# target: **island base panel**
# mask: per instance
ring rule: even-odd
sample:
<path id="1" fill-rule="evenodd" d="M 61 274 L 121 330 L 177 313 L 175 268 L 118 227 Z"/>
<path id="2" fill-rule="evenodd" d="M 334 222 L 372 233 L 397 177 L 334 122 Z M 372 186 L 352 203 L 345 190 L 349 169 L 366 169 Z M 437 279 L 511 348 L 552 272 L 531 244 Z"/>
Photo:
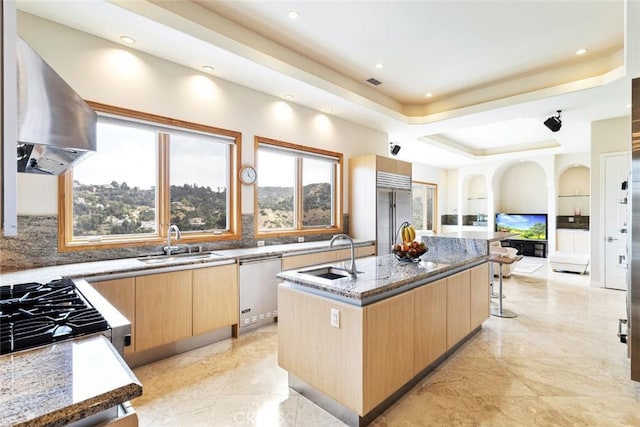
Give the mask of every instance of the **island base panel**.
<path id="1" fill-rule="evenodd" d="M 346 424 L 351 427 L 363 427 L 368 425 L 415 386 L 430 373 L 455 352 L 466 342 L 482 329 L 482 326 L 478 326 L 456 344 L 448 350 L 430 365 L 424 369 L 373 409 L 363 416 L 361 416 L 344 405 L 328 396 L 289 372 L 288 375 L 288 383 L 289 387 L 316 404 Z"/>

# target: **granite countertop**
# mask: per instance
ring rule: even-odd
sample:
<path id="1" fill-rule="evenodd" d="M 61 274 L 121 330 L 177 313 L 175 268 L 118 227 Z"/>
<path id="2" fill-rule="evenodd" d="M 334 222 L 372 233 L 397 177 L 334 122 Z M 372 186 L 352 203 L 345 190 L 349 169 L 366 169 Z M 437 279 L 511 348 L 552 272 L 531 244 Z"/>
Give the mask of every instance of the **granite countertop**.
<path id="1" fill-rule="evenodd" d="M 107 338 L 101 335 L 94 335 L 87 337 L 62 341 L 55 344 L 6 355 L 0 357 L 0 425 L 18 425 L 61 426 L 113 407 L 123 402 L 128 401 L 142 394 L 142 385 L 110 343 Z"/>
<path id="2" fill-rule="evenodd" d="M 6 273 L 0 273 L 0 286 L 28 282 L 39 282 L 43 283 L 64 277 L 73 278 L 87 278 L 117 274 L 135 273 L 142 274 L 152 274 L 158 272 L 163 272 L 168 269 L 195 268 L 228 264 L 236 262 L 236 260 L 264 256 L 293 255 L 328 249 L 329 240 L 322 241 L 275 245 L 215 251 L 211 251 L 211 256 L 206 258 L 190 258 L 177 256 L 170 262 L 155 264 L 147 264 L 137 258 L 131 258 L 103 261 L 69 264 L 51 266 Z M 335 250 L 348 246 L 346 241 L 339 241 L 334 246 Z M 370 245 L 374 242 L 363 240 L 356 240 L 356 246 Z"/>
<path id="3" fill-rule="evenodd" d="M 445 233 L 439 236 L 444 237 L 460 238 L 467 239 L 485 240 L 488 242 L 498 241 L 507 239 L 511 237 L 518 236 L 518 234 L 514 233 L 505 232 L 483 231 L 459 231 L 457 232 Z"/>
<path id="4" fill-rule="evenodd" d="M 234 249 L 215 251 L 215 253 L 228 257 L 239 259 L 243 259 L 268 256 L 275 256 L 279 255 L 286 256 L 293 256 L 302 253 L 308 253 L 320 250 L 328 249 L 330 240 L 322 241 L 284 244 L 264 246 L 259 247 Z M 336 240 L 332 249 L 338 250 L 351 247 L 347 240 Z M 356 247 L 370 245 L 375 243 L 371 241 L 354 239 L 354 244 Z"/>
<path id="5" fill-rule="evenodd" d="M 298 272 L 319 268 L 319 266 L 307 267 L 281 272 L 276 276 L 286 281 L 280 286 L 290 286 L 354 305 L 363 306 L 405 291 L 486 261 L 488 255 L 481 255 L 465 253 L 431 256 L 427 253 L 421 257 L 420 263 L 398 261 L 393 254 L 374 257 L 360 258 L 356 262 L 358 273 L 355 279 L 349 276 L 339 279 L 331 280 Z M 342 268 L 344 263 L 333 263 L 324 265 Z"/>
<path id="6" fill-rule="evenodd" d="M 142 386 L 108 340 L 102 334 L 60 342 L 26 351 L 0 356 L 0 425 L 21 425 L 60 426 L 112 407 L 141 395 Z M 320 241 L 228 250 L 214 251 L 211 256 L 203 258 L 184 258 L 177 256 L 171 261 L 158 264 L 147 264 L 137 258 L 60 265 L 0 274 L 0 286 L 26 282 L 45 282 L 63 277 L 78 278 L 99 277 L 120 274 L 150 274 L 174 269 L 197 268 L 235 263 L 240 259 L 267 256 L 294 255 L 328 249 L 329 241 Z M 346 241 L 336 242 L 335 249 L 349 247 Z M 371 245 L 372 241 L 356 241 L 356 246 Z"/>

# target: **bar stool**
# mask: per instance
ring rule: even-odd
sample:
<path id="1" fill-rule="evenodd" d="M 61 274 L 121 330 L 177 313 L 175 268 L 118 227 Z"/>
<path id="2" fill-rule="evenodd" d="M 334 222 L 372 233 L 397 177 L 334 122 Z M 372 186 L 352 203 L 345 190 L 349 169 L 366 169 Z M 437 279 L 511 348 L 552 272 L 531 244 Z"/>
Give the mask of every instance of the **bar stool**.
<path id="1" fill-rule="evenodd" d="M 490 298 L 497 299 L 500 295 L 495 292 L 494 287 L 495 278 L 494 271 L 494 263 L 490 263 L 489 267 L 490 273 Z M 506 298 L 506 294 L 502 294 L 501 298 Z"/>
<path id="2" fill-rule="evenodd" d="M 499 298 L 498 307 L 494 306 L 491 307 L 490 311 L 493 316 L 505 318 L 514 318 L 518 315 L 514 312 L 503 308 L 503 294 L 502 296 L 503 288 L 503 265 L 507 264 L 512 264 L 515 262 L 519 261 L 524 257 L 521 255 L 519 255 L 514 258 L 504 257 L 500 255 L 491 255 L 487 260 L 493 264 L 494 263 L 499 265 Z"/>

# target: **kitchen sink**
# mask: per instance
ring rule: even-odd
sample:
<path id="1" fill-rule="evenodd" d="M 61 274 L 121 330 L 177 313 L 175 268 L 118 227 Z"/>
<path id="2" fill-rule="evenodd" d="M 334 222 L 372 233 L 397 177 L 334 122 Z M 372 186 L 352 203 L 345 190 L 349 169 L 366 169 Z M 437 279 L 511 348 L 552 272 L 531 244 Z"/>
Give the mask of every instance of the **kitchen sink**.
<path id="1" fill-rule="evenodd" d="M 212 252 L 207 252 L 205 253 L 188 253 L 168 255 L 163 254 L 157 255 L 150 255 L 136 258 L 140 261 L 146 264 L 164 264 L 174 262 L 187 261 L 194 260 L 207 259 L 222 256 L 222 255 Z"/>
<path id="2" fill-rule="evenodd" d="M 351 277 L 349 273 L 342 269 L 334 267 L 323 267 L 306 270 L 297 271 L 299 272 L 297 273 L 309 275 L 330 280 L 334 280 L 338 279 Z"/>

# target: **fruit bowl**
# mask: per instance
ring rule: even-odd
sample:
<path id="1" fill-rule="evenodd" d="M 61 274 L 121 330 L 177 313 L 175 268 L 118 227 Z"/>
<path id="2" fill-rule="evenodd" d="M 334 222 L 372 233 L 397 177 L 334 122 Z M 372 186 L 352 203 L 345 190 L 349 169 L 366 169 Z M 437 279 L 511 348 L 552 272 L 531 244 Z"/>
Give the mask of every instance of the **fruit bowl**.
<path id="1" fill-rule="evenodd" d="M 409 262 L 418 262 L 420 257 L 428 251 L 428 247 L 423 249 L 418 249 L 406 251 L 398 250 L 392 250 L 392 252 L 396 258 L 400 261 Z"/>

